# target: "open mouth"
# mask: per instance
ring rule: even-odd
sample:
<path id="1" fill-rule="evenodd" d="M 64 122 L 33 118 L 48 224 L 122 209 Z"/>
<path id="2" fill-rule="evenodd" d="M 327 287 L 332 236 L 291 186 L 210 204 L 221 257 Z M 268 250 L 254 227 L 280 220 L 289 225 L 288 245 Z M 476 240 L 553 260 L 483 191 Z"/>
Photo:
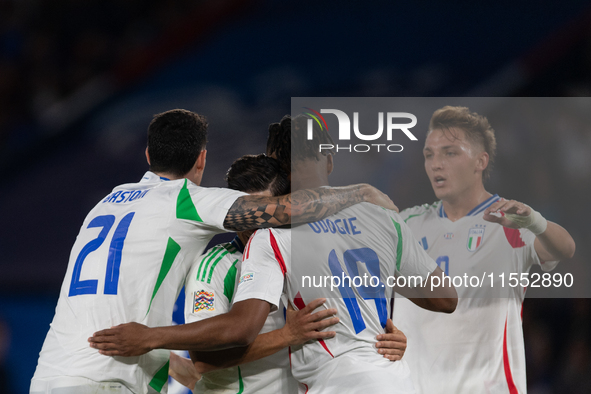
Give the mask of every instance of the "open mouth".
<path id="1" fill-rule="evenodd" d="M 443 184 L 446 179 L 444 177 L 440 176 L 437 176 L 433 178 L 436 185 L 443 185 Z"/>

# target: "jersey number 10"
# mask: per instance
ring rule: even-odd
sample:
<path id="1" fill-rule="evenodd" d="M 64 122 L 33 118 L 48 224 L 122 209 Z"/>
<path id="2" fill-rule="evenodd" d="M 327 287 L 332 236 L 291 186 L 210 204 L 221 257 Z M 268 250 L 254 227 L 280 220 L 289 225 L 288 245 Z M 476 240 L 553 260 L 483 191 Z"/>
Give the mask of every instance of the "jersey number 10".
<path id="1" fill-rule="evenodd" d="M 380 265 L 379 258 L 375 251 L 369 248 L 359 248 L 345 251 L 343 255 L 345 266 L 350 275 L 345 275 L 340 262 L 334 249 L 330 252 L 328 260 L 329 267 L 333 275 L 343 279 L 340 283 L 339 290 L 351 318 L 356 334 L 364 330 L 366 327 L 355 293 L 349 281 L 349 286 L 344 285 L 345 277 L 349 276 L 354 282 L 354 278 L 361 278 L 357 264 L 359 262 L 365 265 L 370 276 L 380 278 Z M 385 297 L 385 289 L 383 284 L 380 279 L 377 284 L 368 286 L 365 283 L 360 286 L 356 286 L 357 291 L 362 298 L 366 300 L 374 300 L 381 325 L 385 328 L 387 319 L 387 303 Z"/>
<path id="2" fill-rule="evenodd" d="M 74 267 L 69 292 L 70 297 L 79 295 L 90 294 L 97 294 L 97 279 L 80 280 L 81 270 L 85 259 L 90 253 L 95 251 L 103 244 L 115 221 L 115 216 L 111 215 L 103 215 L 95 218 L 90 222 L 87 228 L 95 228 L 102 227 L 98 237 L 88 242 L 82 249 L 77 257 Z M 117 294 L 119 275 L 119 271 L 124 243 L 129 227 L 134 216 L 135 212 L 131 212 L 121 219 L 115 231 L 110 244 L 107 262 L 107 266 L 104 289 L 104 294 L 113 295 Z"/>

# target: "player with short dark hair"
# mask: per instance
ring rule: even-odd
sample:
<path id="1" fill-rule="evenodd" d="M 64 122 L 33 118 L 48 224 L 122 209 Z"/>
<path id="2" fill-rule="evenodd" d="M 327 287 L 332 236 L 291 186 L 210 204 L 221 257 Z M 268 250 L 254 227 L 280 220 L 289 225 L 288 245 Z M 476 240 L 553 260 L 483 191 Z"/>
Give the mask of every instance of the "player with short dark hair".
<path id="1" fill-rule="evenodd" d="M 319 316 L 289 316 L 287 323 L 284 317 L 285 311 L 283 307 L 267 316 L 264 326 L 256 340 L 250 347 L 211 352 L 191 352 L 191 356 L 196 368 L 202 375 L 201 379 L 195 381 L 195 375 L 185 374 L 180 377 L 186 386 L 198 393 L 211 393 L 220 391 L 250 393 L 297 393 L 297 383 L 293 378 L 289 369 L 287 345 L 299 343 L 300 338 L 293 338 L 292 333 L 301 331 L 296 323 L 307 317 L 316 320 Z M 239 231 L 233 241 L 217 245 L 196 259 L 187 277 L 185 284 L 185 322 L 189 323 L 203 320 L 229 312 L 240 275 L 244 246 L 254 231 Z M 260 155 L 246 155 L 234 161 L 225 176 L 229 188 L 256 195 L 269 196 L 289 193 L 289 184 L 286 174 L 276 160 L 261 153 Z M 307 333 L 301 341 L 306 341 L 314 338 L 315 330 Z"/>
<path id="2" fill-rule="evenodd" d="M 155 351 L 144 356 L 125 360 L 103 356 L 88 346 L 88 337 L 99 329 L 127 322 L 141 322 L 148 326 L 170 325 L 172 321 L 172 308 L 194 257 L 200 255 L 214 234 L 232 230 L 246 230 L 289 223 L 294 212 L 300 220 L 311 220 L 368 198 L 389 205 L 389 198 L 372 188 L 363 185 L 340 189 L 313 190 L 306 194 L 273 197 L 251 196 L 229 189 L 199 187 L 206 162 L 205 144 L 207 123 L 203 117 L 186 110 L 172 110 L 155 116 L 149 128 L 149 140 L 146 155 L 153 171 L 148 171 L 140 182 L 120 185 L 99 202 L 86 217 L 73 247 L 54 318 L 40 354 L 37 369 L 31 383 L 31 394 L 80 393 L 90 390 L 94 393 L 144 393 L 165 391 L 169 352 Z M 208 341 L 207 335 L 203 335 L 204 342 Z"/>
<path id="3" fill-rule="evenodd" d="M 459 298 L 457 310 L 453 315 L 445 316 L 421 310 L 407 300 L 396 297 L 394 311 L 394 322 L 408 334 L 409 347 L 406 356 L 417 391 L 424 394 L 443 393 L 526 393 L 526 370 L 521 315 L 526 288 L 499 282 L 499 275 L 526 277 L 532 265 L 540 265 L 543 271 L 551 271 L 559 260 L 572 257 L 575 247 L 573 239 L 564 228 L 543 218 L 541 214 L 521 202 L 501 198 L 488 192 L 483 183 L 488 176 L 495 156 L 496 143 L 494 132 L 486 118 L 463 107 L 446 106 L 433 113 L 424 147 L 425 169 L 435 194 L 441 201 L 404 210 L 401 215 L 428 254 L 452 277 L 468 275 L 495 279 L 493 286 L 487 283 L 480 287 L 461 287 L 457 289 Z"/>
<path id="4" fill-rule="evenodd" d="M 264 191 L 268 189 L 273 196 L 278 196 L 290 193 L 290 186 L 287 174 L 277 160 L 264 154 L 258 155 L 246 155 L 234 161 L 227 173 L 225 179 L 230 189 L 242 191 L 247 193 L 260 192 Z"/>
<path id="5" fill-rule="evenodd" d="M 190 171 L 200 154 L 206 148 L 208 123 L 204 116 L 182 109 L 174 109 L 155 115 L 148 128 L 147 143 L 147 154 L 150 158 L 150 171 L 157 173 L 164 173 L 171 174 L 177 177 L 182 177 Z"/>

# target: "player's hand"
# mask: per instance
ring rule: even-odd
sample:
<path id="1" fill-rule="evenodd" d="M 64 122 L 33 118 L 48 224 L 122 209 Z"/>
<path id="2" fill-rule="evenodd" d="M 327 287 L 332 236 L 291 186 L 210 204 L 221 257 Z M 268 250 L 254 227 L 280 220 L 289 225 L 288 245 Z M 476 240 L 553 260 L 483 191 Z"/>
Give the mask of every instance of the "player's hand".
<path id="1" fill-rule="evenodd" d="M 377 205 L 381 206 L 388 209 L 393 210 L 399 213 L 399 209 L 387 195 L 371 185 L 367 185 L 368 187 L 368 191 L 365 196 L 365 201 Z"/>
<path id="2" fill-rule="evenodd" d="M 490 206 L 484 211 L 483 219 L 491 222 L 500 224 L 505 227 L 512 228 L 520 228 L 521 226 L 505 216 L 505 214 L 512 214 L 525 217 L 529 216 L 531 213 L 530 207 L 518 201 L 501 199 Z"/>
<path id="3" fill-rule="evenodd" d="M 107 329 L 95 332 L 92 337 L 88 338 L 91 347 L 98 349 L 100 354 L 111 356 L 123 356 L 127 357 L 143 355 L 153 349 L 149 345 L 149 340 L 150 328 L 144 325 L 137 323 L 126 323 Z"/>
<path id="4" fill-rule="evenodd" d="M 337 334 L 333 331 L 321 331 L 329 327 L 336 324 L 340 321 L 336 316 L 337 309 L 328 309 L 313 313 L 312 312 L 326 301 L 325 299 L 316 299 L 300 310 L 296 311 L 289 305 L 286 312 L 286 323 L 281 330 L 289 346 L 293 346 L 300 345 L 312 340 L 331 338 Z"/>
<path id="5" fill-rule="evenodd" d="M 170 352 L 169 375 L 174 379 L 183 385 L 193 391 L 196 383 L 201 379 L 201 374 L 198 372 L 193 363 L 190 359 L 178 355 L 174 352 Z"/>
<path id="6" fill-rule="evenodd" d="M 391 319 L 387 319 L 386 332 L 387 333 L 378 335 L 376 338 L 378 341 L 376 345 L 378 352 L 391 361 L 396 361 L 402 359 L 403 356 L 407 347 L 407 339 L 403 332 L 397 329 L 394 325 Z"/>

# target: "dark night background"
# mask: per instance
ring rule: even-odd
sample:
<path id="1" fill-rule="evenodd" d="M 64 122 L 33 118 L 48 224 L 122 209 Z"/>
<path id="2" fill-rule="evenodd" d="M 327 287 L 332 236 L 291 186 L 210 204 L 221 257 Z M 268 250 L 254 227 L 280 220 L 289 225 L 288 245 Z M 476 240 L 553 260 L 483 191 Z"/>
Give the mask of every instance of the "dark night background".
<path id="1" fill-rule="evenodd" d="M 27 393 L 39 352 L 53 314 L 72 243 L 87 212 L 117 184 L 139 180 L 147 168 L 144 156 L 146 128 L 153 114 L 173 108 L 184 108 L 206 115 L 210 123 L 207 169 L 203 186 L 223 186 L 223 175 L 233 160 L 243 154 L 263 152 L 268 125 L 290 112 L 290 97 L 356 96 L 491 96 L 591 96 L 591 3 L 582 1 L 515 4 L 504 0 L 482 5 L 464 1 L 421 0 L 398 5 L 394 2 L 229 0 L 209 1 L 142 1 L 0 0 L 0 168 L 3 179 L 0 189 L 0 374 L 4 393 Z M 491 182 L 495 193 L 526 202 L 569 230 L 577 243 L 576 261 L 587 264 L 591 251 L 590 215 L 585 203 L 591 191 L 591 124 L 582 124 L 538 130 L 531 127 L 512 131 L 511 138 L 499 139 L 497 163 Z M 589 299 L 527 299 L 523 313 L 530 394 L 591 392 L 591 304 Z M 402 193 L 389 185 L 379 185 L 402 208 L 435 200 L 420 163 L 414 183 Z M 418 158 L 404 157 L 399 165 L 410 167 Z M 529 180 L 519 176 L 524 173 L 537 174 Z"/>

